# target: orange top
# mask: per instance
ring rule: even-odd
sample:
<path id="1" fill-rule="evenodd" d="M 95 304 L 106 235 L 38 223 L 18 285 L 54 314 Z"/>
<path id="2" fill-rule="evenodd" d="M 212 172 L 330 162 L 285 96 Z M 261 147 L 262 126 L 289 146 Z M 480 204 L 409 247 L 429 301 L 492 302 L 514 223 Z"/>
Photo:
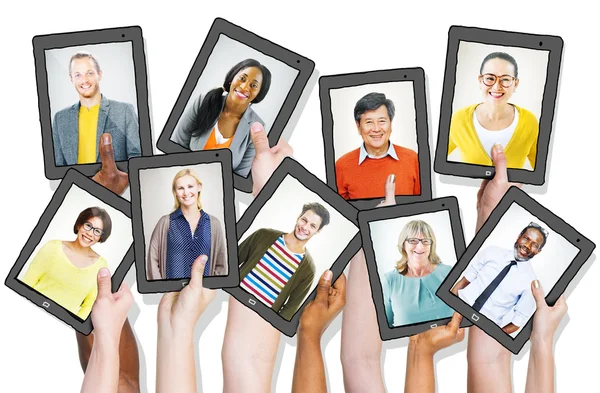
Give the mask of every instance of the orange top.
<path id="1" fill-rule="evenodd" d="M 398 157 L 398 161 L 389 155 L 378 159 L 366 158 L 359 166 L 360 147 L 344 155 L 337 160 L 335 166 L 337 191 L 346 200 L 377 198 L 385 196 L 385 186 L 387 178 L 390 174 L 395 174 L 396 195 L 417 195 L 421 194 L 418 156 L 415 151 L 397 145 L 393 145 Z"/>
<path id="2" fill-rule="evenodd" d="M 215 132 L 216 132 L 214 127 L 204 147 L 204 150 L 206 150 L 224 148 L 229 148 L 231 144 L 233 137 L 228 139 L 226 142 L 219 144 L 217 142 Z"/>

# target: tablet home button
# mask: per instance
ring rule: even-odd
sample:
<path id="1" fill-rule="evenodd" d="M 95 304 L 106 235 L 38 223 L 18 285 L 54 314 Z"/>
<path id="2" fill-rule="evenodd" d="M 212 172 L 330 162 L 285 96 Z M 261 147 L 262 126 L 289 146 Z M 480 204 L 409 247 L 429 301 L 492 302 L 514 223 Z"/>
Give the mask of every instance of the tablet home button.
<path id="1" fill-rule="evenodd" d="M 473 321 L 477 321 L 479 320 L 479 316 L 478 316 L 475 314 L 473 314 L 471 318 L 472 318 Z"/>
<path id="2" fill-rule="evenodd" d="M 434 328 L 437 327 L 437 324 L 434 324 L 430 325 L 430 328 Z"/>
<path id="3" fill-rule="evenodd" d="M 43 307 L 48 308 L 49 308 L 50 304 L 48 302 L 44 301 L 42 304 Z"/>
<path id="4" fill-rule="evenodd" d="M 252 299 L 249 299 L 248 301 L 250 305 L 255 305 L 256 303 L 256 301 Z"/>

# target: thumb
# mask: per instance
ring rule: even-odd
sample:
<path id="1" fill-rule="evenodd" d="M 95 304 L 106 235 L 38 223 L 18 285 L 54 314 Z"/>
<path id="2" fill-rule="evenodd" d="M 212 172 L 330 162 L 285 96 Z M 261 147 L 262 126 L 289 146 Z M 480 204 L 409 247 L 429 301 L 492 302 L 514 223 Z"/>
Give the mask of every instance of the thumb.
<path id="1" fill-rule="evenodd" d="M 507 169 L 507 165 L 506 158 L 502 144 L 494 144 L 492 151 L 492 155 L 493 161 L 495 168 L 495 173 L 494 178 L 497 182 L 508 183 Z"/>
<path id="2" fill-rule="evenodd" d="M 207 262 L 207 255 L 201 255 L 196 258 L 192 265 L 191 272 L 191 279 L 189 285 L 195 288 L 202 288 L 203 284 L 203 276 L 205 265 Z"/>
<path id="3" fill-rule="evenodd" d="M 103 267 L 98 272 L 97 277 L 98 293 L 97 297 L 99 298 L 103 297 L 107 297 L 112 294 L 111 287 L 111 280 L 110 273 L 108 269 Z"/>
<path id="4" fill-rule="evenodd" d="M 537 308 L 543 307 L 547 307 L 548 306 L 545 300 L 543 289 L 540 284 L 539 280 L 534 280 L 531 285 L 532 293 L 536 303 Z"/>
<path id="5" fill-rule="evenodd" d="M 462 320 L 462 315 L 456 312 L 455 311 L 450 322 L 448 323 L 447 327 L 455 336 L 460 328 L 460 324 Z"/>
<path id="6" fill-rule="evenodd" d="M 100 143 L 98 147 L 100 153 L 100 157 L 102 164 L 102 170 L 111 170 L 116 171 L 116 165 L 114 159 L 114 153 L 112 143 L 112 138 L 111 134 L 107 133 L 103 133 L 100 138 Z"/>
<path id="7" fill-rule="evenodd" d="M 258 122 L 254 122 L 251 126 L 251 130 L 250 135 L 256 151 L 256 154 L 264 153 L 270 149 L 268 140 L 267 135 L 265 131 L 263 126 Z"/>
<path id="8" fill-rule="evenodd" d="M 315 303 L 320 303 L 326 306 L 328 305 L 329 291 L 331 287 L 332 273 L 330 270 L 326 270 L 320 279 L 317 288 Z"/>
<path id="9" fill-rule="evenodd" d="M 385 190 L 385 200 L 386 204 L 395 204 L 395 174 L 390 174 L 387 179 L 386 181 Z"/>

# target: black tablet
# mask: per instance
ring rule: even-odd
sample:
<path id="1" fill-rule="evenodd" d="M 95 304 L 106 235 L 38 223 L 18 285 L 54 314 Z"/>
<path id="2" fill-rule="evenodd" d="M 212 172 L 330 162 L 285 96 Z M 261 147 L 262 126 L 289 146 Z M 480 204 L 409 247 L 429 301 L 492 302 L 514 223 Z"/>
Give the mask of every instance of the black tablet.
<path id="1" fill-rule="evenodd" d="M 179 153 L 132 159 L 130 163 L 130 175 L 133 229 L 138 289 L 140 293 L 170 292 L 180 290 L 189 282 L 192 264 L 199 255 L 207 255 L 208 260 L 205 266 L 203 285 L 208 288 L 218 288 L 237 285 L 239 281 L 237 266 L 237 245 L 233 181 L 231 166 L 231 153 L 227 148 L 219 150 Z"/>
<path id="2" fill-rule="evenodd" d="M 546 166 L 558 88 L 563 44 L 562 38 L 557 36 L 530 34 L 457 26 L 452 26 L 449 30 L 446 65 L 440 113 L 439 129 L 434 168 L 437 173 L 476 178 L 491 178 L 495 175 L 492 160 L 492 149 L 495 144 L 502 146 L 506 156 L 509 181 L 540 185 L 545 182 Z"/>
<path id="3" fill-rule="evenodd" d="M 458 203 L 455 197 L 446 197 L 423 202 L 377 208 L 360 212 L 358 217 L 371 288 L 382 341 L 413 335 L 449 322 L 454 311 L 434 294 L 464 251 L 465 242 L 460 217 Z M 460 326 L 471 326 L 470 322 L 465 318 Z"/>
<path id="4" fill-rule="evenodd" d="M 296 106 L 314 68 L 314 62 L 304 57 L 223 19 L 217 18 L 212 25 L 192 68 L 157 142 L 157 147 L 167 153 L 228 148 L 232 151 L 232 164 L 235 188 L 245 192 L 252 192 L 252 183 L 250 169 L 255 152 L 250 135 L 251 125 L 256 122 L 262 123 L 268 135 L 270 145 L 276 144 Z"/>
<path id="5" fill-rule="evenodd" d="M 285 158 L 237 223 L 239 276 L 240 283 L 238 287 L 224 289 L 240 302 L 253 310 L 281 332 L 290 337 L 295 335 L 303 307 L 314 298 L 319 279 L 327 269 L 333 272 L 332 283 L 340 275 L 351 258 L 360 248 L 360 238 L 357 219 L 357 210 L 324 183 L 291 158 Z"/>
<path id="6" fill-rule="evenodd" d="M 327 183 L 343 197 L 359 209 L 375 207 L 384 197 L 385 182 L 389 174 L 394 174 L 396 183 L 396 203 L 405 203 L 428 200 L 432 198 L 425 83 L 425 75 L 422 68 L 405 68 L 325 76 L 320 77 L 319 82 Z"/>
<path id="7" fill-rule="evenodd" d="M 87 176 L 92 176 L 101 168 L 99 150 L 100 136 L 104 133 L 111 134 L 115 160 L 120 170 L 127 171 L 127 160 L 133 157 L 153 155 L 148 99 L 147 76 L 142 31 L 139 26 L 34 36 L 33 41 L 39 109 L 46 178 L 51 179 L 61 179 L 69 168 L 74 167 Z"/>
<path id="8" fill-rule="evenodd" d="M 64 177 L 5 280 L 7 286 L 83 334 L 89 334 L 93 329 L 90 313 L 97 295 L 97 273 L 103 267 L 109 268 L 111 275 L 113 293 L 118 289 L 133 261 L 133 242 L 129 202 L 113 193 L 72 168 Z"/>
<path id="9" fill-rule="evenodd" d="M 535 279 L 540 283 L 547 303 L 553 305 L 589 257 L 596 246 L 591 241 L 518 188 L 513 186 L 508 191 L 469 245 L 455 266 L 437 291 L 437 295 L 450 306 L 483 330 L 516 355 L 530 338 L 536 305 L 531 288 Z"/>

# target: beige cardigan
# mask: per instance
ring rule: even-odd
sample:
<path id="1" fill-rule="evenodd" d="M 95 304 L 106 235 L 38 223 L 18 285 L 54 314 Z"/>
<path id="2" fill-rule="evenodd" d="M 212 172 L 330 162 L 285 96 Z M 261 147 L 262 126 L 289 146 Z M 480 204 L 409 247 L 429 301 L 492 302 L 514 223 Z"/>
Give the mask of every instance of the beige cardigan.
<path id="1" fill-rule="evenodd" d="M 169 214 L 160 218 L 152 233 L 147 257 L 146 272 L 148 280 L 161 280 L 166 278 L 166 265 L 167 237 L 170 221 Z M 209 216 L 211 225 L 211 238 L 210 265 L 209 276 L 223 276 L 228 274 L 228 270 L 227 253 L 225 239 L 223 235 L 222 226 L 219 220 L 215 217 L 205 212 Z"/>

